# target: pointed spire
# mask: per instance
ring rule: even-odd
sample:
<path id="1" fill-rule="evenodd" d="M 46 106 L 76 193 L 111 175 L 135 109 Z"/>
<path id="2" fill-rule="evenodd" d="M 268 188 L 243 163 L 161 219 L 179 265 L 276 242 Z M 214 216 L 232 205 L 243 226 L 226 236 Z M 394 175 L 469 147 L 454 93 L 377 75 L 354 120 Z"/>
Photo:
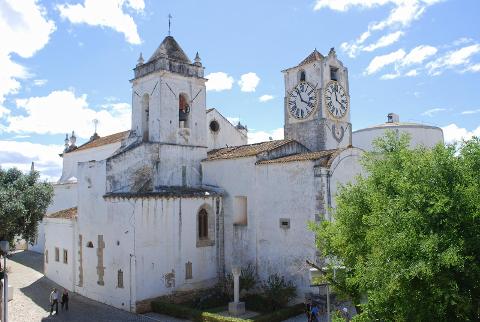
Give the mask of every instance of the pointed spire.
<path id="1" fill-rule="evenodd" d="M 34 172 L 35 170 L 35 168 L 33 160 L 31 163 L 31 170 L 29 171 Z"/>
<path id="2" fill-rule="evenodd" d="M 144 63 L 144 59 L 142 55 L 142 54 L 141 52 L 137 62 L 137 66 L 143 65 Z"/>
<path id="3" fill-rule="evenodd" d="M 72 134 L 70 138 L 70 148 L 72 148 L 76 147 L 75 142 L 76 144 L 76 137 L 74 131 L 72 131 Z"/>
<path id="4" fill-rule="evenodd" d="M 67 132 L 64 142 L 64 148 L 65 146 L 64 150 L 65 152 L 68 151 L 69 147 L 69 139 L 68 134 Z"/>
<path id="5" fill-rule="evenodd" d="M 199 66 L 199 67 L 202 66 L 201 61 L 201 59 L 198 52 L 197 51 L 194 61 L 194 65 Z"/>

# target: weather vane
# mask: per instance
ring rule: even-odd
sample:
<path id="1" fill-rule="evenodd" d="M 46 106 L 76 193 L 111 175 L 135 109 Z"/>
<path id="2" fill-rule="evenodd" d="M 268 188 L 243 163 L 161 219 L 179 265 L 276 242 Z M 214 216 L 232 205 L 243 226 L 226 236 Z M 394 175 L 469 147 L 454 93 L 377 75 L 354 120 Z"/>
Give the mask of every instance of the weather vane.
<path id="1" fill-rule="evenodd" d="M 169 37 L 171 33 L 171 19 L 173 18 L 171 14 L 169 14 L 168 17 L 168 28 L 169 26 L 168 32 Z"/>

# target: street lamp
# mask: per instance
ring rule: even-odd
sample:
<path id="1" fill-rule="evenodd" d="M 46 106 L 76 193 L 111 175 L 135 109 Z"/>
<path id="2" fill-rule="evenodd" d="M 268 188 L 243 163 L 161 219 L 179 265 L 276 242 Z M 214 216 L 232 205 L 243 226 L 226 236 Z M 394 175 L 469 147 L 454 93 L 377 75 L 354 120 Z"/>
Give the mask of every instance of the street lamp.
<path id="1" fill-rule="evenodd" d="M 3 279 L 4 283 L 3 304 L 3 316 L 2 321 L 4 322 L 8 322 L 8 278 L 6 268 L 6 260 L 7 254 L 9 250 L 9 242 L 7 241 L 0 241 L 0 249 L 3 256 L 4 261 L 3 266 L 3 272 L 4 274 Z"/>

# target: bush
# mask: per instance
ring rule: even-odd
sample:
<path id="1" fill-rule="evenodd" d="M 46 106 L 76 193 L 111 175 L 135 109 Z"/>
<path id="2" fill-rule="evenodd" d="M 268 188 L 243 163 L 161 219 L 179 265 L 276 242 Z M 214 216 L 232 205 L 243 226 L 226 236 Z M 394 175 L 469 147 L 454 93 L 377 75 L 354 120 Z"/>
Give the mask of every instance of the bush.
<path id="1" fill-rule="evenodd" d="M 267 314 L 261 315 L 255 318 L 254 319 L 255 322 L 280 322 L 285 320 L 291 317 L 297 316 L 298 315 L 304 313 L 304 304 L 298 304 L 293 306 L 284 308 L 273 312 L 269 314 Z"/>
<path id="2" fill-rule="evenodd" d="M 289 301 L 295 297 L 296 293 L 296 287 L 292 281 L 286 281 L 284 277 L 277 274 L 273 274 L 268 277 L 268 279 L 262 283 L 261 287 L 264 294 L 263 294 L 272 310 L 275 310 L 281 308 L 286 307 Z"/>
<path id="3" fill-rule="evenodd" d="M 191 319 L 195 321 L 201 321 L 202 312 L 198 310 L 188 307 L 180 305 L 162 302 L 160 301 L 152 301 L 151 305 L 154 312 L 163 314 L 179 318 L 187 319 Z"/>
<path id="4" fill-rule="evenodd" d="M 239 279 L 240 285 L 240 290 L 248 291 L 254 288 L 258 282 L 257 279 L 256 268 L 252 263 L 248 263 L 245 267 L 241 268 L 241 274 Z M 233 275 L 229 272 L 225 277 L 225 293 L 230 296 L 233 296 Z"/>

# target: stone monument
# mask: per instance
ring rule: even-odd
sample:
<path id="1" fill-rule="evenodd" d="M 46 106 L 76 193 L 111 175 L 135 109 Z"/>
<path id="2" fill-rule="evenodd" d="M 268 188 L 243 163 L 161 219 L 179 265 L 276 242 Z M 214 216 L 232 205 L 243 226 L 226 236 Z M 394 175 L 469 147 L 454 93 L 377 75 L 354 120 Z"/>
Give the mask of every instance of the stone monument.
<path id="1" fill-rule="evenodd" d="M 239 279 L 241 272 L 241 271 L 240 267 L 234 267 L 233 266 L 232 271 L 234 282 L 234 301 L 229 303 L 228 307 L 229 309 L 229 313 L 234 316 L 239 316 L 245 313 L 245 303 L 239 301 L 239 296 L 240 290 Z"/>

